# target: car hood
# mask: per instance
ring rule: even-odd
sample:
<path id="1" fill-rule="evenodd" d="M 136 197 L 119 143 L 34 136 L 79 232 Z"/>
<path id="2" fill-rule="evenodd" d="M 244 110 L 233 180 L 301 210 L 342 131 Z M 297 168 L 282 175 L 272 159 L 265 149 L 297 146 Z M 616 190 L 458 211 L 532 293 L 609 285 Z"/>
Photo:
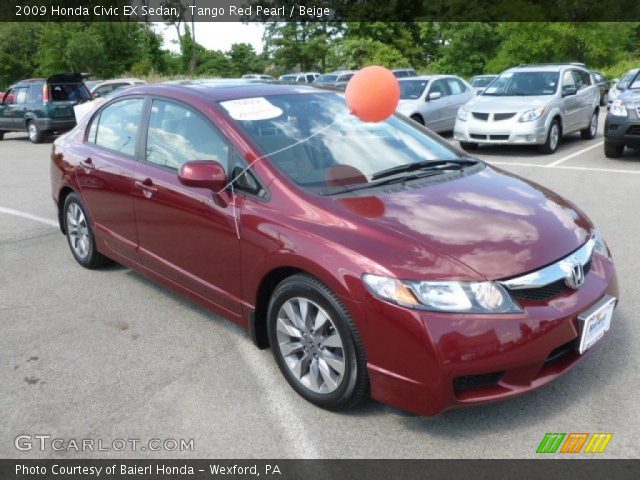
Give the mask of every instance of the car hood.
<path id="1" fill-rule="evenodd" d="M 640 107 L 640 89 L 627 89 L 619 94 L 617 98 L 623 101 L 627 107 L 635 108 Z"/>
<path id="2" fill-rule="evenodd" d="M 447 265 L 462 264 L 472 270 L 468 277 L 493 280 L 512 277 L 543 267 L 569 254 L 587 241 L 593 227 L 587 217 L 571 203 L 545 188 L 498 169 L 488 166 L 479 172 L 452 180 L 404 190 L 373 195 L 366 190 L 358 191 L 359 196 L 334 198 L 342 210 L 341 215 L 361 226 L 366 239 L 354 239 L 353 249 L 373 249 L 377 261 L 393 257 L 390 267 L 400 278 L 433 277 L 446 276 L 447 272 L 437 271 L 437 262 L 433 262 L 433 254 L 448 261 Z M 425 268 L 420 262 L 429 256 L 429 268 Z M 380 248 L 380 242 L 385 243 L 389 248 Z M 404 254 L 405 262 L 396 261 Z M 397 249 L 405 249 L 399 255 Z M 448 270 L 460 272 L 459 268 Z"/>
<path id="3" fill-rule="evenodd" d="M 503 113 L 522 112 L 534 109 L 538 107 L 546 105 L 553 98 L 551 95 L 537 96 L 492 96 L 483 94 L 475 97 L 466 104 L 465 109 L 475 112 L 484 113 Z"/>

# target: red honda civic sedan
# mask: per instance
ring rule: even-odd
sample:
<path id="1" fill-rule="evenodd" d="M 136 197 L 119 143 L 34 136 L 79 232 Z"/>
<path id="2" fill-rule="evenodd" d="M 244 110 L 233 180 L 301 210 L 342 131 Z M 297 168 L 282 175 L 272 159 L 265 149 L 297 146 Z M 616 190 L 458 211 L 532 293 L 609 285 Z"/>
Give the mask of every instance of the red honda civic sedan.
<path id="1" fill-rule="evenodd" d="M 618 294 L 616 275 L 607 245 L 587 217 L 576 206 L 547 189 L 468 156 L 414 122 L 398 115 L 378 123 L 364 123 L 350 113 L 341 94 L 304 86 L 232 82 L 134 87 L 114 96 L 53 145 L 51 171 L 53 197 L 59 213 L 60 226 L 79 265 L 93 269 L 115 260 L 245 327 L 258 347 L 271 349 L 283 376 L 301 396 L 321 407 L 337 410 L 354 406 L 368 396 L 418 414 L 433 415 L 450 408 L 511 397 L 543 385 L 570 369 L 609 329 Z"/>

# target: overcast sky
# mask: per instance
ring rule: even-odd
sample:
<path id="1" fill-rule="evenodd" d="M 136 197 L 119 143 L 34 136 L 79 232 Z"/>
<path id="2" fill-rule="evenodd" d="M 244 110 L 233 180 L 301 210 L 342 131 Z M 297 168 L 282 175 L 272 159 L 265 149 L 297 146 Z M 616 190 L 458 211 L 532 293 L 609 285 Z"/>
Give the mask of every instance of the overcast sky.
<path id="1" fill-rule="evenodd" d="M 195 22 L 195 37 L 197 42 L 208 49 L 226 51 L 235 43 L 250 43 L 258 53 L 262 51 L 262 37 L 264 29 L 263 25 L 259 23 L 253 23 L 245 24 L 237 22 Z M 173 51 L 180 51 L 176 42 L 177 38 L 176 31 L 174 26 L 166 26 L 162 22 L 153 24 L 156 31 L 162 34 L 164 41 L 164 47 Z"/>

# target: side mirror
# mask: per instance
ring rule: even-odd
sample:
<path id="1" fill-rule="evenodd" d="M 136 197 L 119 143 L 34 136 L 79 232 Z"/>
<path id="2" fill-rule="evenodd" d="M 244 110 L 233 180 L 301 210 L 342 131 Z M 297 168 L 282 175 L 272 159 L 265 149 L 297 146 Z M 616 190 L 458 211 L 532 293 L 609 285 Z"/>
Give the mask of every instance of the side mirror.
<path id="1" fill-rule="evenodd" d="M 223 167 L 219 162 L 211 160 L 198 160 L 185 163 L 180 167 L 178 175 L 179 181 L 184 185 L 194 187 L 211 189 L 213 191 L 216 201 L 222 206 L 227 206 L 231 199 L 230 193 L 223 190 L 226 186 L 228 181 L 227 176 Z"/>
<path id="2" fill-rule="evenodd" d="M 97 93 L 92 94 L 92 97 L 95 99 L 99 98 L 100 96 L 101 98 L 101 94 L 99 92 L 95 92 Z"/>
<path id="3" fill-rule="evenodd" d="M 427 101 L 440 99 L 442 97 L 442 93 L 440 92 L 431 92 L 428 94 Z"/>
<path id="4" fill-rule="evenodd" d="M 562 96 L 569 96 L 576 95 L 577 93 L 577 88 L 574 86 L 563 86 L 562 91 Z"/>

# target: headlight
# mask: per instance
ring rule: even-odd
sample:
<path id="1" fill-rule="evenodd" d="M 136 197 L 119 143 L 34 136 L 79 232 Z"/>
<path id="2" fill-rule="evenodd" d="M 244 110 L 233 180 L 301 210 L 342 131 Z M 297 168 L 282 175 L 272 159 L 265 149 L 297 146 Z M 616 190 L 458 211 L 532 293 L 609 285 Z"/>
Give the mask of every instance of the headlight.
<path id="1" fill-rule="evenodd" d="M 612 104 L 610 108 L 610 114 L 614 116 L 618 116 L 625 117 L 627 116 L 627 110 L 625 105 L 623 101 L 618 99 L 612 103 Z"/>
<path id="2" fill-rule="evenodd" d="M 519 120 L 521 122 L 528 122 L 533 121 L 538 119 L 546 112 L 546 108 L 545 107 L 541 107 L 536 109 L 525 112 L 522 114 Z"/>
<path id="3" fill-rule="evenodd" d="M 468 115 L 468 111 L 462 107 L 460 108 L 459 109 L 457 115 L 458 119 L 462 121 L 467 121 Z"/>
<path id="4" fill-rule="evenodd" d="M 607 259 L 611 261 L 611 254 L 609 249 L 601 234 L 598 230 L 595 230 L 594 235 L 595 244 L 594 245 L 594 252 Z"/>
<path id="5" fill-rule="evenodd" d="M 466 282 L 448 281 L 444 282 L 410 281 L 401 281 L 397 279 L 370 274 L 365 274 L 362 279 L 373 294 L 385 300 L 410 308 L 456 313 L 516 313 L 522 311 L 502 286 L 493 282 Z"/>

